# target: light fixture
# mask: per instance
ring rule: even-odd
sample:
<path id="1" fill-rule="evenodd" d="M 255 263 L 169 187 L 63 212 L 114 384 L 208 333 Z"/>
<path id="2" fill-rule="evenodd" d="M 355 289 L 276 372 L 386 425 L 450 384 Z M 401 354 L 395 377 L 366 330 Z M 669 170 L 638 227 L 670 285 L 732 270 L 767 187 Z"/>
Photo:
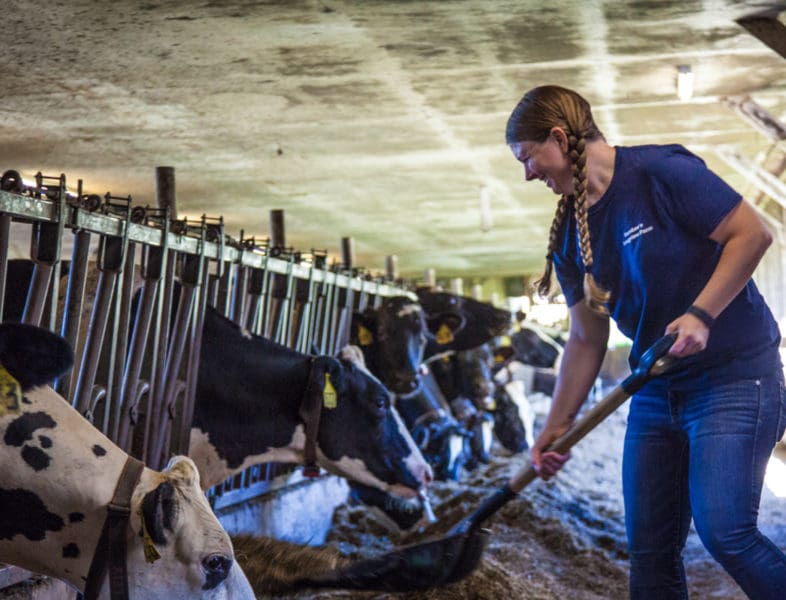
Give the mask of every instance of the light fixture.
<path id="1" fill-rule="evenodd" d="M 481 185 L 480 190 L 480 230 L 487 233 L 493 227 L 493 219 L 491 210 L 490 193 L 489 189 L 487 185 Z"/>
<path id="2" fill-rule="evenodd" d="M 677 94 L 680 100 L 684 102 L 689 100 L 693 97 L 694 81 L 694 75 L 690 66 L 688 65 L 679 65 L 677 68 Z"/>

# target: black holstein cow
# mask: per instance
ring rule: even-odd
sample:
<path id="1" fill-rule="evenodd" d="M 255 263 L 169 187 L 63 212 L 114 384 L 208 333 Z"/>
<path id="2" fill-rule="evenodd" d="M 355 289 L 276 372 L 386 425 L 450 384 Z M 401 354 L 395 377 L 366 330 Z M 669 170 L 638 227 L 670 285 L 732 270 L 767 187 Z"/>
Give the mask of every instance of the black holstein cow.
<path id="1" fill-rule="evenodd" d="M 248 334 L 209 306 L 206 312 L 189 452 L 199 469 L 203 489 L 207 489 L 249 466 L 260 462 L 304 462 L 305 440 L 303 413 L 308 412 L 301 402 L 310 380 L 323 402 L 323 389 L 335 394 L 336 408 L 323 406 L 316 438 L 316 463 L 332 473 L 359 481 L 390 496 L 388 503 L 396 514 L 406 515 L 405 522 L 416 521 L 431 512 L 424 495 L 418 492 L 434 479 L 431 470 L 395 410 L 390 408 L 389 393 L 377 379 L 348 361 L 326 356 L 317 357 L 305 355 L 261 337 Z M 20 320 L 32 273 L 32 263 L 28 260 L 9 260 L 8 283 L 3 314 L 6 320 Z M 175 284 L 173 306 L 177 306 L 180 286 Z M 140 297 L 137 293 L 133 305 L 134 312 Z M 330 381 L 329 387 L 324 384 L 326 373 Z"/>
<path id="2" fill-rule="evenodd" d="M 353 318 L 351 341 L 362 348 L 367 366 L 390 389 L 397 394 L 397 405 L 401 411 L 408 411 L 417 415 L 433 414 L 437 404 L 432 391 L 422 391 L 421 363 L 425 353 L 468 350 L 484 343 L 507 329 L 510 324 L 510 313 L 489 304 L 443 292 L 422 289 L 418 291 L 418 302 L 404 296 L 386 299 L 378 309 L 369 309 Z M 446 472 L 441 466 L 456 464 L 457 456 L 455 451 L 456 439 L 452 443 L 433 446 L 424 451 L 436 471 L 437 477 Z M 451 436 L 461 435 L 466 438 L 466 433 L 459 434 L 455 426 L 455 419 L 441 420 L 430 423 L 430 439 L 447 440 Z M 444 433 L 435 431 L 440 425 L 447 428 Z"/>
<path id="3" fill-rule="evenodd" d="M 418 492 L 432 480 L 432 473 L 390 401 L 390 393 L 377 379 L 348 359 L 306 355 L 262 337 L 249 334 L 208 306 L 205 316 L 189 453 L 199 466 L 205 481 L 212 485 L 250 465 L 265 462 L 304 462 L 307 423 L 319 423 L 314 434 L 316 462 L 328 471 L 390 495 L 396 512 L 406 514 L 409 519 L 421 516 L 426 508 Z M 309 417 L 315 407 L 321 411 L 317 420 Z"/>
<path id="4" fill-rule="evenodd" d="M 370 308 L 353 315 L 350 342 L 361 348 L 367 368 L 389 389 L 396 394 L 399 412 L 413 415 L 407 424 L 411 429 L 418 416 L 425 414 L 433 415 L 436 403 L 431 392 L 422 390 L 421 371 L 423 355 L 428 339 L 434 335 L 452 336 L 466 319 L 461 318 L 452 308 L 450 313 L 430 315 L 427 325 L 426 315 L 419 302 L 407 296 L 396 296 L 385 299 L 377 309 Z M 428 437 L 420 438 L 419 446 L 439 478 L 454 478 L 455 469 L 447 465 L 462 464 L 457 448 L 463 444 L 461 438 L 467 434 L 458 430 L 455 419 L 434 419 L 429 415 Z M 367 494 L 363 497 L 369 503 L 379 505 Z M 425 430 L 421 428 L 418 434 L 423 435 Z"/>
<path id="5" fill-rule="evenodd" d="M 554 368 L 562 352 L 562 346 L 553 338 L 535 326 L 522 325 L 519 331 L 514 333 L 510 336 L 511 344 L 517 359 L 523 363 L 537 367 L 548 368 Z"/>
<path id="6" fill-rule="evenodd" d="M 438 383 L 454 413 L 462 424 L 473 433 L 472 448 L 473 460 L 481 462 L 488 462 L 492 431 L 504 448 L 515 453 L 527 448 L 526 430 L 515 404 L 504 389 L 499 390 L 493 378 L 494 355 L 489 344 L 483 344 L 474 349 L 446 355 L 430 363 L 431 368 Z"/>
<path id="7" fill-rule="evenodd" d="M 472 462 L 472 440 L 474 436 L 454 415 L 430 370 L 425 367 L 421 370 L 420 385 L 416 391 L 409 395 L 396 397 L 396 406 L 419 448 L 433 469 L 435 478 L 439 480 L 458 480 L 462 472 Z"/>

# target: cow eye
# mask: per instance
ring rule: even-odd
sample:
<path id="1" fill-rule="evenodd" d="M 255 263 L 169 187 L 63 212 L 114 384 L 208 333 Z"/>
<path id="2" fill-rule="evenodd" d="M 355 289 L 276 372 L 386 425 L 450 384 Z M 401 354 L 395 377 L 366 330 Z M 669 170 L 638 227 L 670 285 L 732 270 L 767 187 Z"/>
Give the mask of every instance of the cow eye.
<path id="1" fill-rule="evenodd" d="M 226 577 L 228 574 L 232 564 L 232 559 L 222 554 L 212 554 L 204 559 L 202 562 L 204 568 L 208 573 L 219 576 Z"/>
<path id="2" fill-rule="evenodd" d="M 376 399 L 376 408 L 381 412 L 383 412 L 387 410 L 387 399 L 383 396 L 377 396 Z"/>

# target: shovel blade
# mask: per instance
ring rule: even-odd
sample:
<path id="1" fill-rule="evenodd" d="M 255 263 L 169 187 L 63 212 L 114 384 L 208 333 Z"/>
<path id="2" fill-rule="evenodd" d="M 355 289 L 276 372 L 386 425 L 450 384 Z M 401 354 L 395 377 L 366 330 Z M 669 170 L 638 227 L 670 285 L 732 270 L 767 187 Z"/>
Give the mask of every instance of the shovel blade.
<path id="1" fill-rule="evenodd" d="M 466 532 L 401 548 L 370 559 L 361 560 L 329 573 L 299 582 L 299 588 L 335 588 L 376 591 L 399 592 L 423 590 L 449 584 L 466 577 L 477 567 L 488 540 L 488 530 L 474 529 Z"/>

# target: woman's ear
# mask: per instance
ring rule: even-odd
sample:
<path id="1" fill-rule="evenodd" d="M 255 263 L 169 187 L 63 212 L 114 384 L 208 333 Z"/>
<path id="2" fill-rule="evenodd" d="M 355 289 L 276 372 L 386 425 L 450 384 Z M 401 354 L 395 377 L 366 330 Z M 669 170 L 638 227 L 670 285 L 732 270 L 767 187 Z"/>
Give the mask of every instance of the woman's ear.
<path id="1" fill-rule="evenodd" d="M 568 151 L 568 138 L 567 134 L 563 128 L 555 126 L 551 128 L 550 132 L 550 136 L 557 142 L 562 152 L 566 154 Z"/>

